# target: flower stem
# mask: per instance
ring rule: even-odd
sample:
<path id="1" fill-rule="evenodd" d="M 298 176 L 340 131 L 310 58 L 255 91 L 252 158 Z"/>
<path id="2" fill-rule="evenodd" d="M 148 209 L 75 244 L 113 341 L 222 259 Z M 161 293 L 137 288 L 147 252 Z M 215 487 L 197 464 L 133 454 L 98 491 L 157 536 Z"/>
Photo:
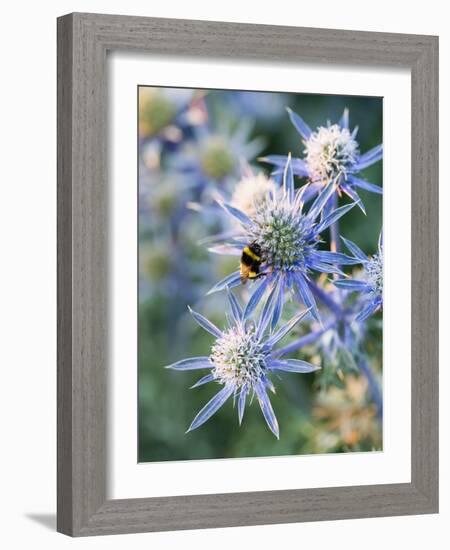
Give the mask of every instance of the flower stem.
<path id="1" fill-rule="evenodd" d="M 361 358 L 359 362 L 359 367 L 361 371 L 365 376 L 368 382 L 369 386 L 369 390 L 371 397 L 377 408 L 377 416 L 381 421 L 383 414 L 383 404 L 382 391 L 378 382 L 371 368 L 368 364 L 365 358 Z"/>
<path id="2" fill-rule="evenodd" d="M 337 302 L 319 286 L 315 282 L 311 280 L 312 281 L 308 281 L 308 285 L 313 294 L 320 300 L 321 300 L 326 307 L 338 318 L 342 318 L 344 316 L 345 312 Z"/>
<path id="3" fill-rule="evenodd" d="M 273 356 L 275 357 L 279 357 L 287 353 L 298 350 L 300 348 L 313 343 L 319 339 L 322 335 L 332 328 L 337 323 L 336 319 L 332 319 L 322 327 L 319 330 L 311 332 L 287 345 L 274 351 Z"/>
<path id="4" fill-rule="evenodd" d="M 335 252 L 340 252 L 339 226 L 339 222 L 337 219 L 330 227 L 330 249 Z M 338 196 L 336 191 L 332 196 L 330 200 L 332 201 L 332 211 L 336 210 L 338 206 Z"/>

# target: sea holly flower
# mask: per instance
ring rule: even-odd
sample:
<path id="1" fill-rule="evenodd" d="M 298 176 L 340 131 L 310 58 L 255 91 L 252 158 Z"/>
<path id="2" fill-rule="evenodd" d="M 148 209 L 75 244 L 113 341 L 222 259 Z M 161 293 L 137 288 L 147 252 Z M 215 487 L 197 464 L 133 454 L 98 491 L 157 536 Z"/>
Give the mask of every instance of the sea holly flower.
<path id="1" fill-rule="evenodd" d="M 155 141 L 177 144 L 182 140 L 184 134 L 191 128 L 205 123 L 207 114 L 204 106 L 203 93 L 196 93 L 192 90 L 184 89 L 167 89 L 143 86 L 139 90 L 139 133 L 140 139 L 146 142 Z"/>
<path id="2" fill-rule="evenodd" d="M 230 187 L 230 189 L 222 189 L 212 194 L 216 202 L 203 204 L 201 202 L 189 201 L 187 205 L 189 209 L 211 216 L 216 223 L 219 216 L 225 215 L 228 223 L 230 219 L 219 205 L 220 202 L 228 202 L 248 215 L 255 213 L 255 205 L 260 202 L 278 189 L 279 183 L 262 172 L 255 173 L 249 164 L 243 159 L 241 159 L 241 174 L 240 179 L 236 179 Z M 221 235 L 206 238 L 203 242 L 211 243 L 216 241 Z M 231 227 L 235 227 L 238 223 L 234 218 L 231 223 Z M 233 231 L 226 231 L 226 236 L 233 236 Z"/>
<path id="3" fill-rule="evenodd" d="M 177 110 L 176 104 L 160 88 L 142 87 L 139 93 L 139 133 L 142 138 L 152 137 L 156 135 L 170 124 L 175 117 Z"/>
<path id="4" fill-rule="evenodd" d="M 309 138 L 304 141 L 305 149 L 305 161 L 311 181 L 318 181 L 327 182 L 342 175 L 346 177 L 349 171 L 356 162 L 359 152 L 359 147 L 351 132 L 346 128 L 341 128 L 337 123 L 326 127 L 319 127 L 315 132 L 311 132 Z"/>
<path id="5" fill-rule="evenodd" d="M 247 172 L 236 185 L 232 193 L 231 200 L 231 205 L 248 215 L 255 215 L 258 205 L 266 200 L 270 195 L 274 195 L 277 191 L 278 187 L 274 180 L 268 177 L 262 172 L 254 174 L 248 166 Z"/>
<path id="6" fill-rule="evenodd" d="M 237 126 L 233 127 L 228 123 L 219 124 L 213 129 L 206 125 L 193 127 L 193 142 L 187 142 L 173 166 L 185 175 L 207 187 L 216 188 L 219 183 L 221 188 L 228 187 L 232 179 L 239 177 L 239 167 L 241 160 L 250 161 L 260 152 L 264 144 L 260 138 L 252 138 L 253 125 L 247 120 L 242 120 Z"/>
<path id="7" fill-rule="evenodd" d="M 367 300 L 364 306 L 354 320 L 361 321 L 365 320 L 382 307 L 383 299 L 383 262 L 382 239 L 382 234 L 380 233 L 377 253 L 369 257 L 353 242 L 347 239 L 341 237 L 347 248 L 363 266 L 363 273 L 361 279 L 348 278 L 338 279 L 333 281 L 336 286 L 346 290 L 359 292 L 367 296 Z"/>
<path id="8" fill-rule="evenodd" d="M 309 275 L 313 272 L 343 274 L 339 266 L 359 263 L 359 260 L 338 252 L 319 250 L 320 234 L 352 208 L 354 203 L 344 205 L 331 212 L 326 216 L 322 216 L 323 208 L 334 191 L 335 183 L 331 183 L 321 191 L 306 213 L 303 209 L 303 196 L 307 185 L 295 191 L 291 162 L 289 156 L 284 171 L 282 187 L 255 205 L 255 213 L 248 215 L 231 204 L 221 203 L 225 211 L 240 223 L 241 231 L 237 236 L 211 248 L 213 252 L 240 256 L 244 247 L 257 243 L 261 251 L 260 282 L 249 303 L 255 309 L 266 289 L 275 285 L 284 290 L 293 290 L 299 300 L 312 310 L 312 314 L 318 319 L 318 309 L 313 295 L 316 288 Z M 210 293 L 229 287 L 233 287 L 241 284 L 241 272 L 237 270 L 211 288 Z M 281 302 L 283 292 L 279 292 Z"/>
<path id="9" fill-rule="evenodd" d="M 359 177 L 359 173 L 382 158 L 383 148 L 381 144 L 362 154 L 360 152 L 359 144 L 356 139 L 358 127 L 350 131 L 349 126 L 349 112 L 346 108 L 339 122 L 332 125 L 329 121 L 327 126 L 320 126 L 313 132 L 300 116 L 288 108 L 287 110 L 291 121 L 295 128 L 302 138 L 304 147 L 303 158 L 294 158 L 292 162 L 293 173 L 298 176 L 308 178 L 312 183 L 308 191 L 310 197 L 319 191 L 322 186 L 327 185 L 332 181 L 336 182 L 335 190 L 339 193 L 343 192 L 359 205 L 364 212 L 364 206 L 357 192 L 357 188 L 382 195 L 382 188 Z M 280 170 L 285 165 L 286 157 L 281 155 L 270 155 L 260 160 L 273 164 Z"/>
<path id="10" fill-rule="evenodd" d="M 200 427 L 232 397 L 237 404 L 239 425 L 242 422 L 247 401 L 256 396 L 267 425 L 274 435 L 279 439 L 279 426 L 268 395 L 267 390 L 275 391 L 271 377 L 275 372 L 307 373 L 319 370 L 317 366 L 302 360 L 284 358 L 282 354 L 275 354 L 274 346 L 299 322 L 307 315 L 308 310 L 297 313 L 292 319 L 278 329 L 272 324 L 273 311 L 277 304 L 278 289 L 273 288 L 256 323 L 250 320 L 248 305 L 244 310 L 234 295 L 227 289 L 231 313 L 227 327 L 221 330 L 200 314 L 190 309 L 191 314 L 200 326 L 216 338 L 208 356 L 196 357 L 184 359 L 166 367 L 177 371 L 198 370 L 209 370 L 192 388 L 211 382 L 219 384 L 220 390 L 198 413 L 189 427 L 188 432 Z"/>
<path id="11" fill-rule="evenodd" d="M 279 190 L 279 184 L 272 179 L 268 177 L 262 172 L 255 174 L 247 163 L 243 163 L 243 173 L 241 178 L 236 184 L 229 197 L 230 204 L 247 215 L 255 215 L 257 206 Z M 219 243 L 225 238 L 231 238 L 236 237 L 239 233 L 240 224 L 234 217 L 230 217 L 219 205 L 226 200 L 223 194 L 216 193 L 216 201 L 213 205 L 205 207 L 199 204 L 190 203 L 189 207 L 198 211 L 202 211 L 213 215 L 216 222 L 219 218 L 225 216 L 223 223 L 225 227 L 224 231 L 218 234 L 203 239 L 200 243 L 212 245 Z M 209 251 L 220 252 L 221 248 L 220 243 L 216 246 L 211 246 Z"/>

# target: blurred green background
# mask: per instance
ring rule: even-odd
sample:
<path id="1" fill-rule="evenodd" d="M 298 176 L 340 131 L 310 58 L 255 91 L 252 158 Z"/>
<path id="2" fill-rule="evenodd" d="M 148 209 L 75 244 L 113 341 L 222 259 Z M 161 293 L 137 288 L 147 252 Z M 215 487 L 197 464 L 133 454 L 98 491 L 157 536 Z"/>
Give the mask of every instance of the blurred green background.
<path id="1" fill-rule="evenodd" d="M 358 139 L 362 153 L 382 142 L 382 98 L 343 96 L 221 91 L 198 92 L 182 90 L 177 97 L 176 90 L 152 89 L 150 100 L 140 97 L 139 181 L 139 411 L 139 439 L 138 458 L 139 462 L 357 451 L 381 449 L 381 426 L 368 392 L 366 379 L 356 372 L 348 375 L 344 381 L 330 386 L 319 386 L 316 374 L 303 375 L 285 374 L 275 381 L 277 392 L 271 400 L 280 425 L 280 441 L 276 440 L 266 426 L 257 402 L 247 407 L 242 427 L 238 425 L 237 414 L 230 401 L 203 426 L 193 432 L 184 434 L 194 416 L 217 391 L 215 384 L 188 389 L 202 375 L 197 372 L 177 372 L 165 370 L 164 366 L 185 357 L 208 354 L 213 338 L 195 324 L 187 312 L 189 305 L 223 327 L 226 304 L 223 294 L 204 297 L 205 292 L 223 276 L 237 268 L 236 259 L 210 255 L 198 241 L 222 228 L 220 217 L 206 204 L 204 212 L 189 207 L 190 202 L 203 203 L 206 188 L 227 194 L 240 178 L 234 172 L 213 181 L 202 173 L 201 153 L 207 140 L 221 133 L 224 119 L 232 129 L 238 129 L 243 120 L 250 121 L 252 126 L 248 139 L 263 137 L 264 145 L 256 157 L 271 154 L 301 156 L 303 148 L 300 138 L 290 122 L 285 110 L 287 106 L 299 113 L 311 128 L 339 121 L 345 106 L 350 110 L 350 129 L 359 125 Z M 356 242 L 367 254 L 375 253 L 382 222 L 382 197 L 361 190 L 360 194 L 366 206 L 367 217 L 356 207 L 341 221 L 340 234 Z M 382 367 L 381 320 L 378 316 L 369 322 L 371 337 L 366 346 L 372 368 L 380 381 Z M 364 178 L 382 186 L 382 162 L 364 171 Z M 321 363 L 320 348 L 311 346 L 296 356 Z M 254 157 L 246 159 L 256 171 L 270 172 L 270 166 L 262 164 Z M 238 148 L 229 152 L 239 170 Z M 226 135 L 221 143 L 228 144 Z"/>

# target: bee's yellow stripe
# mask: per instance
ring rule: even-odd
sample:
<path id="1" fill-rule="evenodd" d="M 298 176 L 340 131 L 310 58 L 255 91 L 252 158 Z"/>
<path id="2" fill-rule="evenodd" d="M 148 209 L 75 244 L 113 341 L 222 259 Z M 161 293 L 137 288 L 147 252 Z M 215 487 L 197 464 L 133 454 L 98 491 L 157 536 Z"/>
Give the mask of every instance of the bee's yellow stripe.
<path id="1" fill-rule="evenodd" d="M 247 246 L 243 249 L 244 254 L 245 253 L 249 256 L 254 260 L 256 261 L 260 261 L 262 259 L 257 255 Z"/>

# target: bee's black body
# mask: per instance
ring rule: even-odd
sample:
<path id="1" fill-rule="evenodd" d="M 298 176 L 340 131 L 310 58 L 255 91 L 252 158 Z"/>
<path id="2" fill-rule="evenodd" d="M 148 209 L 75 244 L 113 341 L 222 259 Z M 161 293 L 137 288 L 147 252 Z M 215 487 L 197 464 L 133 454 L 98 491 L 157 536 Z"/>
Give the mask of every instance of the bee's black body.
<path id="1" fill-rule="evenodd" d="M 259 244 L 254 242 L 244 247 L 242 253 L 240 263 L 241 280 L 244 284 L 248 279 L 256 279 L 266 274 L 264 273 L 260 273 L 260 269 L 262 261 L 261 252 L 261 248 Z"/>

